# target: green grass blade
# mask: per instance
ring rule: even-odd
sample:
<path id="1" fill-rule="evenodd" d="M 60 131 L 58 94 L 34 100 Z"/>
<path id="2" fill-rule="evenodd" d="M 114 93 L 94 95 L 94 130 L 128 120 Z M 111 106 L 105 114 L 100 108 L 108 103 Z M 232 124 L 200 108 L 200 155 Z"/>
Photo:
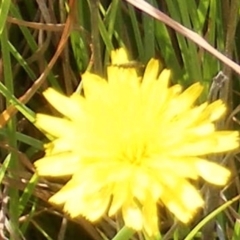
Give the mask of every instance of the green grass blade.
<path id="1" fill-rule="evenodd" d="M 0 10 L 0 36 L 2 35 L 4 27 L 5 27 L 7 18 L 11 3 L 11 0 L 3 0 L 1 1 Z"/>
<path id="2" fill-rule="evenodd" d="M 230 200 L 223 204 L 212 212 L 207 216 L 199 223 L 198 222 L 197 226 L 192 229 L 192 230 L 184 240 L 192 240 L 194 237 L 203 226 L 212 219 L 228 207 L 235 202 L 240 199 L 240 196 L 238 196 Z"/>
<path id="3" fill-rule="evenodd" d="M 4 86 L 0 81 L 0 93 L 2 93 L 7 100 L 9 104 L 13 104 L 30 122 L 34 122 L 35 120 L 35 113 L 31 110 L 25 105 L 20 102 L 15 96 L 11 94 L 9 90 L 8 90 L 6 86 Z"/>
<path id="4" fill-rule="evenodd" d="M 144 57 L 143 61 L 145 64 L 151 59 L 149 58 L 155 57 L 155 37 L 154 28 L 155 20 L 151 17 L 148 15 L 144 13 L 142 13 L 143 23 L 143 27 L 144 37 L 143 41 L 144 45 Z M 152 5 L 154 4 L 154 1 L 152 0 L 147 1 Z"/>
<path id="5" fill-rule="evenodd" d="M 140 60 L 143 61 L 144 61 L 144 52 L 145 52 L 143 43 L 142 38 L 138 24 L 138 19 L 137 21 L 136 13 L 132 5 L 128 4 L 128 10 L 131 21 L 132 26 L 134 35 L 134 41 L 136 42 L 137 50 L 139 57 Z"/>
<path id="6" fill-rule="evenodd" d="M 4 28 L 1 37 L 1 46 L 3 62 L 4 76 L 4 82 L 6 86 L 6 87 L 9 91 L 9 95 L 14 95 L 13 77 L 12 74 L 10 53 L 8 43 L 8 35 L 7 28 Z M 18 236 L 19 231 L 18 230 L 19 228 L 18 215 L 16 214 L 18 210 L 19 196 L 18 189 L 15 188 L 11 186 L 9 189 L 9 194 L 10 198 L 9 205 L 9 211 L 10 223 L 12 226 L 14 233 L 15 231 L 16 236 L 10 236 L 11 240 Z M 8 138 L 8 143 L 11 147 L 15 149 L 17 148 L 16 127 L 16 118 L 14 115 L 9 121 L 7 124 L 8 135 L 7 140 Z M 9 170 L 13 172 L 19 168 L 19 164 L 16 152 L 12 151 L 10 154 L 10 157 Z M 9 106 L 10 105 L 9 98 L 7 98 L 7 106 Z"/>
<path id="7" fill-rule="evenodd" d="M 21 196 L 20 195 L 19 204 L 19 209 L 18 213 L 20 217 L 26 207 L 28 202 L 31 197 L 33 193 L 38 180 L 38 177 L 35 173 L 29 181 Z"/>

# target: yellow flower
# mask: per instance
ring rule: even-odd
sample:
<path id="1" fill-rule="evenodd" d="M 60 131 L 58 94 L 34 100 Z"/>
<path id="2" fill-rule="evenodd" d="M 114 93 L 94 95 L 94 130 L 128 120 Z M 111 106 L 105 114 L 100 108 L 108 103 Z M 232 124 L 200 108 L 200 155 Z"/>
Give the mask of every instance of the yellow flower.
<path id="1" fill-rule="evenodd" d="M 207 154 L 229 151 L 238 147 L 238 133 L 233 131 L 216 131 L 213 123 L 225 113 L 225 107 L 220 100 L 210 104 L 204 103 L 195 107 L 196 101 L 202 91 L 202 86 L 197 82 L 184 91 L 180 85 L 168 86 L 170 71 L 166 69 L 162 70 L 159 61 L 153 59 L 148 63 L 143 77 L 139 77 L 135 68 L 121 68 L 121 64 L 128 62 L 127 54 L 122 48 L 112 53 L 112 65 L 107 68 L 108 80 L 87 72 L 82 77 L 84 92 L 84 96 L 75 93 L 69 97 L 63 95 L 50 88 L 44 92 L 44 96 L 64 117 L 56 117 L 40 114 L 36 118 L 36 125 L 56 139 L 47 146 L 46 156 L 34 163 L 39 175 L 59 177 L 64 176 L 72 176 L 66 185 L 58 192 L 50 198 L 50 202 L 64 205 L 64 210 L 74 217 L 81 215 L 92 221 L 98 220 L 105 213 L 112 217 L 116 212 L 121 211 L 125 225 L 138 231 L 143 230 L 151 236 L 157 234 L 158 230 L 157 203 L 163 204 L 181 221 L 185 223 L 191 219 L 198 208 L 202 207 L 204 202 L 197 189 L 189 183 L 189 179 L 196 180 L 200 177 L 210 183 L 218 185 L 225 185 L 231 173 L 225 168 L 207 160 Z"/>

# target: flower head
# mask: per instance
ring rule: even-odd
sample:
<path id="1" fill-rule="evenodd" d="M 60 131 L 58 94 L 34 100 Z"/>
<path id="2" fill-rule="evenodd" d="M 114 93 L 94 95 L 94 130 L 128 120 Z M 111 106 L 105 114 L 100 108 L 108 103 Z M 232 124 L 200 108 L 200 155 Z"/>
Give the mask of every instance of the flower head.
<path id="1" fill-rule="evenodd" d="M 207 154 L 229 151 L 238 147 L 238 133 L 233 131 L 216 131 L 214 122 L 224 114 L 226 108 L 220 100 L 214 102 L 210 104 L 206 103 L 196 106 L 195 103 L 202 91 L 202 86 L 197 82 L 184 91 L 180 85 L 168 86 L 170 71 L 166 69 L 162 70 L 158 61 L 153 59 L 149 62 L 142 77 L 138 76 L 136 69 L 132 68 L 123 68 L 120 64 L 128 62 L 127 53 L 122 49 L 112 52 L 112 65 L 107 68 L 108 80 L 87 72 L 82 76 L 84 96 L 75 93 L 68 97 L 61 94 L 50 88 L 44 92 L 44 96 L 63 116 L 62 118 L 39 114 L 36 118 L 36 123 L 42 130 L 56 138 L 47 147 L 46 156 L 34 163 L 39 175 L 59 177 L 64 176 L 72 176 L 62 189 L 50 198 L 50 202 L 64 205 L 64 210 L 74 217 L 81 215 L 92 221 L 99 219 L 106 212 L 110 217 L 120 210 L 126 225 L 136 230 L 145 230 L 150 236 L 158 233 L 157 203 L 163 204 L 181 221 L 185 223 L 191 219 L 198 208 L 202 207 L 204 202 L 197 189 L 190 183 L 189 179 L 196 180 L 200 177 L 210 183 L 218 185 L 225 185 L 231 173 L 225 168 L 207 160 Z"/>

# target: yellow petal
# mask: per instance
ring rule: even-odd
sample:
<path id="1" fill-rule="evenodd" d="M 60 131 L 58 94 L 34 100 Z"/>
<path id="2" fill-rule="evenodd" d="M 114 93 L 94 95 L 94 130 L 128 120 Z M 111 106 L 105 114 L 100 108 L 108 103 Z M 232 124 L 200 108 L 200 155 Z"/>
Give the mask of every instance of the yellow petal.
<path id="1" fill-rule="evenodd" d="M 176 178 L 175 181 L 178 181 L 174 184 L 169 185 L 171 186 L 166 185 L 165 193 L 162 197 L 161 199 L 163 202 L 172 213 L 181 221 L 185 223 L 189 222 L 193 217 L 194 216 L 197 209 L 203 206 L 204 202 L 201 197 L 197 190 L 186 181 L 181 179 Z"/>
<path id="2" fill-rule="evenodd" d="M 135 230 L 138 231 L 142 230 L 143 226 L 143 218 L 142 213 L 138 206 L 132 201 L 131 203 L 130 200 L 127 204 L 126 202 L 122 209 L 122 213 L 124 221 L 126 226 Z"/>
<path id="3" fill-rule="evenodd" d="M 144 110 L 144 114 L 147 119 L 150 123 L 150 125 L 153 125 L 153 121 L 155 118 L 155 116 L 159 114 L 160 119 L 162 117 L 159 113 L 161 109 L 166 104 L 168 93 L 168 86 L 170 74 L 169 70 L 164 69 L 160 75 L 159 79 L 156 81 L 149 81 L 148 84 L 141 84 L 140 88 L 142 101 L 141 104 Z M 151 80 L 155 80 L 157 79 L 153 79 Z"/>
<path id="4" fill-rule="evenodd" d="M 208 182 L 217 185 L 223 185 L 227 183 L 231 174 L 229 170 L 213 162 L 208 161 L 204 160 L 200 160 L 202 161 L 198 161 L 195 163 L 199 172 L 199 175 L 203 178 Z"/>
<path id="5" fill-rule="evenodd" d="M 36 116 L 36 120 L 35 125 L 46 132 L 51 134 L 52 136 L 57 137 L 73 136 L 75 131 L 76 131 L 73 124 L 68 120 L 66 119 L 55 117 L 43 114 L 37 114 Z"/>
<path id="6" fill-rule="evenodd" d="M 108 74 L 109 83 L 111 90 L 111 92 L 116 94 L 120 99 L 124 100 L 124 96 L 129 93 L 133 91 L 131 90 L 135 90 L 140 87 L 139 86 L 140 82 L 135 69 L 129 68 L 122 68 L 114 67 L 110 66 L 109 68 L 108 66 L 107 76 Z"/>
<path id="7" fill-rule="evenodd" d="M 75 179 L 73 178 L 69 180 L 66 185 L 65 185 L 55 194 L 49 199 L 49 201 L 55 204 L 62 204 L 68 200 L 69 199 L 75 198 L 75 199 L 79 198 L 84 195 L 87 190 L 91 192 L 92 193 L 94 193 L 94 190 L 99 190 L 99 185 L 93 187 L 95 188 L 92 190 L 91 186 L 88 181 L 84 182 L 75 181 Z"/>
<path id="8" fill-rule="evenodd" d="M 55 155 L 60 153 L 72 151 L 73 149 L 73 147 L 71 143 L 70 139 L 66 138 L 59 138 L 50 143 L 45 145 L 46 151 L 46 155 Z"/>
<path id="9" fill-rule="evenodd" d="M 142 88 L 143 88 L 149 84 L 150 83 L 156 81 L 156 80 L 158 77 L 160 68 L 159 63 L 159 61 L 155 59 L 151 59 L 148 63 L 146 68 L 145 71 L 142 81 Z"/>
<path id="10" fill-rule="evenodd" d="M 64 207 L 64 210 L 68 212 L 73 218 L 79 215 L 85 216 L 88 220 L 92 221 L 96 221 L 97 220 L 105 213 L 110 201 L 110 194 L 108 193 L 108 189 L 101 189 L 101 190 L 91 195 L 82 194 L 78 196 L 73 197 L 75 198 L 68 199 Z"/>
<path id="11" fill-rule="evenodd" d="M 78 168 L 79 164 L 79 156 L 76 155 L 68 152 L 64 152 L 64 153 L 53 155 L 47 156 L 41 159 L 36 161 L 34 164 L 37 170 L 37 173 L 42 176 L 54 176 L 52 177 L 60 176 L 64 176 L 73 174 Z"/>
<path id="12" fill-rule="evenodd" d="M 82 75 L 83 86 L 84 90 L 84 94 L 86 98 L 94 99 L 99 101 L 103 101 L 106 99 L 106 95 L 108 90 L 108 84 L 106 80 L 102 78 L 97 75 L 87 72 Z"/>
<path id="13" fill-rule="evenodd" d="M 124 202 L 126 202 L 130 193 L 128 188 L 128 184 L 126 182 L 122 181 L 121 180 L 120 184 L 115 184 L 113 188 L 112 195 L 112 200 L 111 205 L 109 209 L 108 215 L 111 217 L 112 216 L 123 206 Z"/>
<path id="14" fill-rule="evenodd" d="M 166 88 L 169 84 L 171 73 L 172 72 L 168 69 L 163 69 L 158 78 L 158 81 L 156 82 L 163 82 L 163 84 Z"/>
<path id="15" fill-rule="evenodd" d="M 239 132 L 235 131 L 218 131 L 213 133 L 208 137 L 214 139 L 216 143 L 214 148 L 212 150 L 213 153 L 216 153 L 228 151 L 235 149 L 238 147 L 239 147 Z"/>
<path id="16" fill-rule="evenodd" d="M 195 163 L 199 160 L 198 158 L 190 157 L 171 157 L 161 156 L 157 157 L 156 155 L 156 157 L 148 159 L 147 164 L 146 162 L 147 167 L 149 167 L 153 169 L 155 169 L 160 172 L 164 171 L 163 172 L 171 174 L 174 176 L 179 176 L 177 177 L 196 179 L 198 178 L 198 172 L 195 166 Z M 153 176 L 156 177 L 158 176 Z"/>
<path id="17" fill-rule="evenodd" d="M 143 223 L 144 229 L 148 235 L 149 236 L 155 236 L 159 234 L 158 223 L 158 215 L 157 211 L 156 202 L 154 199 L 152 199 L 150 195 L 149 195 L 145 202 L 146 203 L 143 203 L 142 213 L 143 215 Z"/>
<path id="18" fill-rule="evenodd" d="M 221 100 L 218 100 L 212 103 L 206 108 L 206 112 L 210 115 L 210 119 L 211 121 L 215 121 L 219 119 L 226 111 L 226 107 Z"/>
<path id="19" fill-rule="evenodd" d="M 203 90 L 203 86 L 198 82 L 193 84 L 184 91 L 179 97 L 180 103 L 183 103 L 183 106 L 190 106 L 194 103 L 201 94 Z M 185 107 L 187 108 L 189 107 Z"/>
<path id="20" fill-rule="evenodd" d="M 111 56 L 112 64 L 115 65 L 119 65 L 128 63 L 129 61 L 126 50 L 123 48 L 119 48 L 121 49 L 118 49 L 114 51 L 111 52 Z"/>
<path id="21" fill-rule="evenodd" d="M 213 133 L 211 137 L 211 135 L 204 137 L 200 136 L 194 140 L 194 139 L 189 138 L 188 142 L 186 138 L 186 142 L 183 141 L 181 145 L 180 144 L 175 146 L 174 145 L 175 149 L 172 153 L 173 156 L 200 156 L 216 152 L 221 152 L 229 150 L 233 147 L 233 148 L 236 147 L 235 142 L 234 136 L 225 136 L 223 139 L 215 138 L 215 133 Z M 224 141 L 229 139 L 230 143 L 228 146 L 227 141 L 226 142 L 226 146 L 223 145 Z"/>
<path id="22" fill-rule="evenodd" d="M 178 96 L 172 99 L 172 102 L 170 106 L 168 107 L 174 111 L 174 115 L 178 114 L 185 111 L 189 109 L 200 95 L 203 89 L 203 87 L 199 84 L 201 83 L 195 83 L 188 88 L 182 93 Z M 175 107 L 178 106 L 180 107 Z M 173 117 L 173 114 L 172 115 Z"/>
<path id="23" fill-rule="evenodd" d="M 47 90 L 43 92 L 44 97 L 46 98 L 48 102 L 50 102 L 53 107 L 58 111 L 69 118 L 74 119 L 80 119 L 83 115 L 82 111 L 81 110 L 81 103 L 83 100 L 84 99 L 80 100 L 81 98 L 81 96 L 79 94 L 78 101 L 79 102 L 74 101 L 69 97 L 67 97 L 62 94 L 51 88 L 48 88 Z M 78 94 L 73 94 L 76 95 Z"/>

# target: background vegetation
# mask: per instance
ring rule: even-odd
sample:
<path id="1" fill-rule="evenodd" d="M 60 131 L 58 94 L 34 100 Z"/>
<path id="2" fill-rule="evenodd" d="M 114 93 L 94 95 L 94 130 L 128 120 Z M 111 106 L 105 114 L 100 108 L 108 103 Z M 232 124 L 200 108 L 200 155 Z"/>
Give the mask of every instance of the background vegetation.
<path id="1" fill-rule="evenodd" d="M 119 216 L 114 219 L 105 218 L 95 224 L 91 224 L 81 217 L 73 220 L 64 215 L 60 209 L 55 209 L 47 203 L 47 198 L 63 184 L 52 179 L 38 179 L 34 173 L 33 162 L 44 154 L 43 146 L 47 138 L 34 127 L 35 112 L 56 113 L 47 105 L 40 92 L 50 86 L 69 95 L 81 86 L 81 75 L 86 69 L 105 76 L 105 68 L 109 63 L 109 51 L 123 46 L 127 48 L 134 64 L 142 70 L 150 58 L 154 57 L 160 59 L 165 67 L 172 69 L 172 83 L 180 83 L 186 87 L 196 81 L 200 81 L 206 88 L 201 100 L 221 98 L 225 101 L 229 109 L 228 115 L 218 124 L 218 128 L 239 129 L 239 80 L 240 68 L 230 62 L 226 64 L 220 61 L 218 55 L 206 51 L 201 47 L 205 44 L 204 39 L 218 51 L 238 63 L 240 55 L 240 0 L 148 0 L 149 3 L 184 26 L 194 31 L 198 36 L 185 32 L 185 36 L 178 32 L 184 29 L 178 24 L 174 30 L 165 24 L 173 23 L 164 17 L 165 23 L 155 19 L 124 0 L 35 0 L 0 0 L 0 44 L 1 48 L 0 65 L 0 136 L 1 158 L 0 179 L 1 185 L 0 194 L 1 198 L 0 215 L 0 239 L 26 240 L 51 239 L 55 240 L 72 239 L 93 240 L 112 239 L 122 227 L 122 222 Z M 166 210 L 161 209 L 161 232 L 163 239 L 230 239 L 235 240 L 240 239 L 239 208 L 238 200 L 232 204 L 231 200 L 239 194 L 239 156 L 232 153 L 226 156 L 213 157 L 214 161 L 224 161 L 233 172 L 233 179 L 223 192 L 205 185 L 202 190 L 207 202 L 205 210 L 199 214 L 191 225 L 184 226 L 174 221 Z M 219 206 L 223 206 L 218 215 L 209 216 L 210 212 Z M 135 234 L 132 239 L 144 239 L 141 234 Z M 219 72 L 223 72 L 223 78 L 214 78 Z M 192 231 L 195 226 L 199 226 L 194 237 Z M 130 0 L 140 6 L 142 1 Z M 203 219 L 203 229 L 198 223 Z M 214 81 L 214 88 L 209 88 Z M 221 79 L 229 79 L 222 83 Z M 119 240 L 125 238 L 117 236 Z M 195 39 L 194 43 L 189 37 Z"/>

